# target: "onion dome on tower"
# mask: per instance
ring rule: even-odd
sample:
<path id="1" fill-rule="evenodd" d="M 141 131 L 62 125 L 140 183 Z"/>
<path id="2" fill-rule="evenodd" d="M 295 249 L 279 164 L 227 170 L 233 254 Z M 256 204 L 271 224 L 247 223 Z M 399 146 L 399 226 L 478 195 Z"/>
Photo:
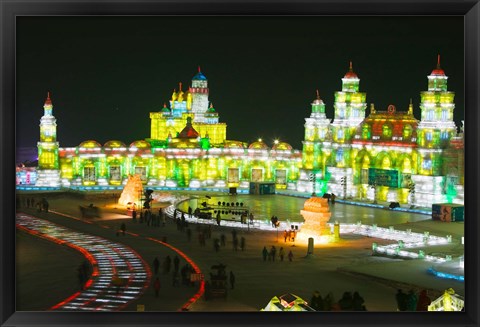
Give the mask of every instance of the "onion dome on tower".
<path id="1" fill-rule="evenodd" d="M 201 72 L 200 66 L 198 66 L 198 72 L 192 79 L 192 81 L 205 80 L 207 80 L 206 76 Z"/>
<path id="2" fill-rule="evenodd" d="M 50 92 L 48 91 L 47 93 L 47 97 L 45 101 L 44 106 L 52 106 L 52 103 L 50 97 Z"/>
<path id="3" fill-rule="evenodd" d="M 357 74 L 353 71 L 353 68 L 352 61 L 350 61 L 349 70 L 345 75 L 344 78 L 347 79 L 358 79 L 358 78 Z"/>
<path id="4" fill-rule="evenodd" d="M 353 70 L 352 60 L 351 62 L 350 60 L 349 70 L 344 76 L 342 79 L 342 92 L 358 92 L 359 90 L 359 84 L 360 80 L 358 76 Z"/>
<path id="5" fill-rule="evenodd" d="M 52 116 L 52 111 L 53 107 L 52 102 L 50 96 L 50 92 L 47 92 L 47 97 L 44 104 L 44 115 L 47 116 Z"/>
<path id="6" fill-rule="evenodd" d="M 165 114 L 169 114 L 171 113 L 170 109 L 166 106 L 166 103 L 164 103 L 164 105 L 161 111 L 163 111 L 161 112 Z"/>
<path id="7" fill-rule="evenodd" d="M 214 124 L 218 123 L 219 119 L 219 115 L 218 114 L 215 110 L 213 106 L 213 103 L 210 103 L 210 105 L 208 109 L 205 114 L 205 123 L 210 124 Z"/>
<path id="8" fill-rule="evenodd" d="M 437 58 L 437 67 L 432 71 L 431 76 L 445 76 L 445 73 L 443 69 L 441 69 L 440 64 L 440 55 L 438 55 Z"/>
<path id="9" fill-rule="evenodd" d="M 440 55 L 438 55 L 437 58 L 437 65 L 436 67 L 428 77 L 428 90 L 431 91 L 447 91 L 447 81 L 448 77 L 446 76 L 444 71 L 440 66 Z"/>

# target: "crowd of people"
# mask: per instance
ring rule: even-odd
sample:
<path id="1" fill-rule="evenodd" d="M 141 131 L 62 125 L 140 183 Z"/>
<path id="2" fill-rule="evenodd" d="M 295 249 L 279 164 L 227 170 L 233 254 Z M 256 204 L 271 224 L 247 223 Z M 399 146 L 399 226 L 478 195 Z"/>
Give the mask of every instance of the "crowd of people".
<path id="1" fill-rule="evenodd" d="M 428 295 L 426 290 L 422 290 L 419 295 L 411 288 L 408 293 L 404 293 L 402 289 L 398 289 L 396 294 L 397 310 L 400 311 L 428 311 L 428 307 L 431 303 L 431 299 Z"/>
<path id="2" fill-rule="evenodd" d="M 191 287 L 195 285 L 195 279 L 191 277 L 195 272 L 192 266 L 187 263 L 180 267 L 180 258 L 176 255 L 172 257 L 168 254 L 161 262 L 158 256 L 154 258 L 152 267 L 155 276 L 152 280 L 152 287 L 157 298 L 159 294 L 161 273 L 166 276 L 170 275 L 173 287 L 178 287 L 182 285 Z M 309 303 L 310 307 L 317 311 L 367 311 L 363 297 L 356 291 L 345 291 L 339 301 L 335 301 L 332 291 L 322 297 L 319 291 L 315 291 Z M 195 224 L 199 245 L 205 247 L 207 239 L 212 239 L 214 251 L 218 252 L 230 243 L 233 251 L 245 251 L 246 247 L 245 236 L 238 237 L 236 228 L 231 230 L 231 238 L 226 235 L 224 231 L 219 233 L 218 237 L 212 237 L 212 225 Z M 427 311 L 431 301 L 425 289 L 418 293 L 412 288 L 406 293 L 400 288 L 395 295 L 398 311 Z M 139 214 L 134 208 L 132 214 L 132 222 L 154 227 L 165 226 L 167 216 L 165 210 L 161 208 L 156 215 L 152 210 L 139 210 Z M 264 246 L 262 250 L 262 258 L 264 262 L 287 261 L 292 262 L 294 258 L 293 251 L 280 246 L 271 245 L 270 247 Z M 17 205 L 22 205 L 27 208 L 35 208 L 39 211 L 49 212 L 49 205 L 46 198 L 38 199 L 27 197 L 17 198 Z M 192 235 L 192 230 L 185 218 L 186 213 L 175 209 L 172 219 L 179 232 L 185 233 L 190 243 Z M 77 269 L 80 288 L 82 291 L 91 274 L 90 265 L 84 261 Z M 284 231 L 284 242 L 296 240 L 296 230 Z M 235 276 L 231 270 L 228 279 L 230 288 L 234 290 L 235 282 Z M 126 224 L 122 222 L 117 234 L 126 235 Z M 273 226 L 278 227 L 278 218 L 274 215 L 271 220 Z M 191 207 L 188 215 L 192 214 Z"/>
<path id="3" fill-rule="evenodd" d="M 265 245 L 262 251 L 262 255 L 263 261 L 272 261 L 272 262 L 276 261 L 277 257 L 277 248 L 273 245 L 272 245 L 269 251 Z M 285 257 L 285 251 L 283 247 L 280 247 L 278 251 L 278 257 L 280 261 L 284 261 Z M 287 255 L 288 261 L 292 262 L 293 260 L 293 253 L 290 249 Z"/>
<path id="4" fill-rule="evenodd" d="M 158 227 L 162 226 L 163 228 L 166 224 L 166 214 L 163 208 L 158 209 L 158 214 L 156 214 L 151 210 L 149 209 L 141 210 L 138 213 L 136 208 L 133 208 L 131 215 L 132 215 L 132 221 L 135 223 L 139 222 L 140 223 L 145 223 L 147 226 Z"/>
<path id="5" fill-rule="evenodd" d="M 342 297 L 339 301 L 335 301 L 334 297 L 332 292 L 330 292 L 324 297 L 322 297 L 319 291 L 315 291 L 308 305 L 316 311 L 367 311 L 363 297 L 357 291 L 353 292 L 347 291 L 343 293 Z"/>
<path id="6" fill-rule="evenodd" d="M 18 210 L 22 207 L 27 208 L 36 208 L 38 213 L 43 211 L 48 213 L 49 211 L 49 204 L 48 200 L 44 197 L 42 199 L 38 200 L 37 200 L 33 197 L 17 196 L 16 199 L 16 206 Z"/>
<path id="7" fill-rule="evenodd" d="M 180 269 L 180 263 L 181 259 L 176 255 L 172 258 L 169 254 L 161 262 L 158 256 L 154 258 L 152 266 L 155 277 L 152 281 L 152 287 L 157 297 L 160 287 L 160 283 L 161 275 L 171 275 L 172 281 L 172 285 L 175 287 L 183 285 L 188 286 L 194 286 L 196 279 L 192 277 L 195 272 L 191 265 L 187 263 Z M 222 248 L 226 248 L 228 243 L 231 243 L 233 251 L 245 251 L 246 247 L 246 239 L 242 236 L 238 236 L 236 228 L 231 230 L 231 238 L 227 237 L 224 232 L 217 237 L 212 237 L 212 225 L 195 224 L 195 228 L 198 238 L 199 245 L 203 248 L 206 244 L 206 240 L 212 239 L 214 251 L 218 252 Z M 185 218 L 187 214 L 178 209 L 175 209 L 172 216 L 172 221 L 177 227 L 177 231 L 186 234 L 188 241 L 191 241 L 192 230 Z M 139 221 L 141 223 L 145 223 L 150 226 L 158 226 L 154 218 L 149 218 L 150 215 L 154 217 L 151 213 L 147 215 L 141 214 Z M 235 283 L 235 276 L 232 270 L 227 277 L 231 289 L 234 289 Z M 159 212 L 161 226 L 165 226 L 164 217 L 165 213 L 161 209 Z M 135 215 L 132 215 L 133 222 L 137 222 Z M 190 215 L 194 211 L 189 208 Z M 166 242 L 165 237 L 162 241 Z"/>
<path id="8" fill-rule="evenodd" d="M 170 255 L 167 255 L 161 264 L 158 256 L 154 258 L 152 266 L 155 279 L 153 286 L 157 295 L 157 286 L 160 287 L 160 281 L 159 279 L 161 274 L 167 276 L 171 274 L 172 286 L 177 287 L 182 285 L 191 287 L 195 285 L 195 281 L 191 277 L 192 274 L 195 274 L 195 270 L 193 268 L 190 264 L 186 263 L 180 268 L 180 259 L 177 254 L 172 259 Z"/>
<path id="9" fill-rule="evenodd" d="M 284 233 L 284 241 L 286 244 L 287 240 L 290 242 L 294 242 L 296 237 L 297 231 L 295 230 L 285 230 Z"/>

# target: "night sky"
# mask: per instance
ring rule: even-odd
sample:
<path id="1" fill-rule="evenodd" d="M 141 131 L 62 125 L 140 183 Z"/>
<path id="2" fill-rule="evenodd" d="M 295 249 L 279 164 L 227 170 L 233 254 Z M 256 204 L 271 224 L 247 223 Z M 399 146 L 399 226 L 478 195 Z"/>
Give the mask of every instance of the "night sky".
<path id="1" fill-rule="evenodd" d="M 35 147 L 39 137 L 39 124 L 47 91 L 51 92 L 53 113 L 57 120 L 57 137 L 61 147 L 76 146 L 83 141 L 93 139 L 103 144 L 109 140 L 118 139 L 126 143 L 150 137 L 150 112 L 159 111 L 181 81 L 186 90 L 199 65 L 208 79 L 211 101 L 220 116 L 220 121 L 227 123 L 227 139 L 252 142 L 261 136 L 269 146 L 277 138 L 300 150 L 304 134 L 304 119 L 309 116 L 316 88 L 326 105 L 327 117 L 333 118 L 334 91 L 341 91 L 341 79 L 348 70 L 350 59 L 360 80 L 360 90 L 367 93 L 368 109 L 373 102 L 377 110 L 385 110 L 390 103 L 405 112 L 412 97 L 415 117 L 419 119 L 420 92 L 427 90 L 427 77 L 436 66 L 437 54 L 441 54 L 441 66 L 449 77 L 448 89 L 455 92 L 455 120 L 458 125 L 464 114 L 464 34 L 463 17 L 69 17 L 17 17 L 17 147 Z"/>

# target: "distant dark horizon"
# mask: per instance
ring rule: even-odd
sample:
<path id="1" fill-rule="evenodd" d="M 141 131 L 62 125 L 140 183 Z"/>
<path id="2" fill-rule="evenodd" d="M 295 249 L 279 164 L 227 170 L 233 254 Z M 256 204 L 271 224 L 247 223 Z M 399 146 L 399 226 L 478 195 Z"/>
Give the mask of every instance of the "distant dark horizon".
<path id="1" fill-rule="evenodd" d="M 51 92 L 53 114 L 57 120 L 57 139 L 61 147 L 73 147 L 90 138 L 102 144 L 115 138 L 127 144 L 150 137 L 150 112 L 159 111 L 182 81 L 184 91 L 188 87 L 199 66 L 208 79 L 210 94 L 209 98 L 223 122 L 227 124 L 227 138 L 250 143 L 261 137 L 270 146 L 276 138 L 300 150 L 304 136 L 304 124 L 311 111 L 311 104 L 317 89 L 326 105 L 327 118 L 333 119 L 334 92 L 341 90 L 341 79 L 348 70 L 349 61 L 353 61 L 353 69 L 360 78 L 360 91 L 367 93 L 367 109 L 373 102 L 377 110 L 384 110 L 393 103 L 399 111 L 406 111 L 412 98 L 415 118 L 420 119 L 420 91 L 427 91 L 427 77 L 436 66 L 437 54 L 441 54 L 441 66 L 448 77 L 448 90 L 455 92 L 454 120 L 458 126 L 464 115 L 464 16 L 420 17 L 218 17 L 18 17 L 17 22 L 17 88 L 16 109 L 17 147 L 35 147 L 39 139 L 39 124 L 47 91 Z"/>

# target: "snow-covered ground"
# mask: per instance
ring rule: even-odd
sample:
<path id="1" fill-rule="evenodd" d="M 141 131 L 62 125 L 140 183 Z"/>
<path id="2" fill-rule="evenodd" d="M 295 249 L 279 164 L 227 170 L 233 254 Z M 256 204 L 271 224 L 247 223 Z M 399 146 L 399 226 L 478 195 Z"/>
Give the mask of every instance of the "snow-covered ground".
<path id="1" fill-rule="evenodd" d="M 417 259 L 402 259 L 386 256 L 372 255 L 372 242 L 381 246 L 397 242 L 351 233 L 341 233 L 341 239 L 338 243 L 316 244 L 313 255 L 307 256 L 307 243 L 285 242 L 281 230 L 277 233 L 274 228 L 240 228 L 211 224 L 190 224 L 192 239 L 188 240 L 186 232 L 179 231 L 170 219 L 165 227 L 150 227 L 145 224 L 133 223 L 124 208 L 118 206 L 110 199 L 97 199 L 89 197 L 88 201 L 73 197 L 58 196 L 49 198 L 51 210 L 79 217 L 78 205 L 93 203 L 102 209 L 103 217 L 99 219 L 90 219 L 88 224 L 78 220 L 42 213 L 38 215 L 80 231 L 115 239 L 114 232 L 122 221 L 127 223 L 127 230 L 139 236 L 129 236 L 118 240 L 133 248 L 150 264 L 155 256 L 159 256 L 161 262 L 168 255 L 175 255 L 170 250 L 148 241 L 148 237 L 167 238 L 169 243 L 185 252 L 197 264 L 208 280 L 211 266 L 220 263 L 227 265 L 227 272 L 233 271 L 236 276 L 235 289 L 229 290 L 227 300 L 219 299 L 206 301 L 202 298 L 188 308 L 193 311 L 257 311 L 264 307 L 274 295 L 293 293 L 308 300 L 316 289 L 324 296 L 331 290 L 337 301 L 345 291 L 358 291 L 365 299 L 367 309 L 373 311 L 396 311 L 395 293 L 398 287 L 428 289 L 433 299 L 451 286 L 459 295 L 464 295 L 464 284 L 458 281 L 438 278 L 428 273 L 428 268 L 445 269 L 440 265 Z M 426 254 L 439 255 L 449 254 L 455 259 L 463 254 L 463 245 L 459 244 L 463 232 L 463 223 L 449 223 L 435 222 L 425 215 L 337 204 L 331 208 L 333 222 L 356 224 L 359 220 L 363 224 L 370 224 L 421 233 L 428 230 L 431 235 L 445 237 L 452 234 L 453 243 L 440 246 L 428 246 L 423 249 Z M 241 201 L 253 208 L 257 219 L 267 227 L 269 218 L 275 213 L 286 226 L 292 221 L 301 222 L 299 211 L 303 208 L 304 199 L 281 196 L 260 196 L 238 195 L 232 201 Z M 162 285 L 160 299 L 155 299 L 152 289 L 128 306 L 126 310 L 136 310 L 137 304 L 144 304 L 147 311 L 174 311 L 181 307 L 198 289 L 185 286 L 175 287 L 171 284 L 171 275 L 161 275 Z M 278 249 L 282 246 L 286 252 L 292 251 L 294 257 L 292 263 L 287 260 L 271 262 L 262 260 L 262 250 L 264 246 L 269 249 L 274 246 Z M 246 239 L 246 251 L 233 251 L 231 232 L 235 228 L 238 232 L 238 236 Z M 200 246 L 197 232 L 211 225 L 212 236 L 204 247 Z M 218 253 L 214 251 L 212 240 L 222 235 L 226 235 L 227 243 Z M 23 285 L 34 282 L 29 276 L 20 277 L 19 282 Z M 50 280 L 72 272 L 60 270 L 53 276 L 48 276 Z M 48 267 L 38 267 L 37 275 L 48 275 Z M 164 203 L 154 203 L 154 208 L 169 205 Z M 46 296 L 43 301 L 54 301 Z M 183 193 L 179 197 L 192 195 Z M 34 213 L 31 208 L 24 211 Z M 28 262 L 20 257 L 20 262 Z"/>

